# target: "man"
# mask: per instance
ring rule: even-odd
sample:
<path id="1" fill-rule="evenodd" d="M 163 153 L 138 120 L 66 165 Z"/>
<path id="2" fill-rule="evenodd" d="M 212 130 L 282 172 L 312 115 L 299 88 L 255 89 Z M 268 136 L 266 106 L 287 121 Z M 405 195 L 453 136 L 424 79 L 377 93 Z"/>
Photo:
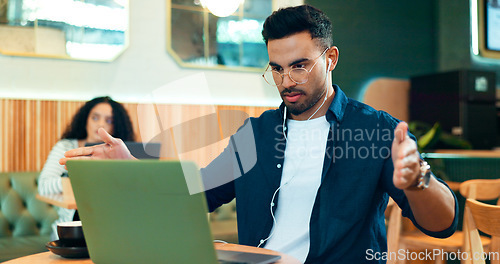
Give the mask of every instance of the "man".
<path id="1" fill-rule="evenodd" d="M 262 33 L 267 46 L 270 62 L 263 76 L 268 83 L 277 87 L 283 101 L 279 109 L 267 111 L 257 118 L 250 118 L 232 138 L 225 151 L 202 171 L 203 178 L 219 177 L 233 180 L 205 192 L 210 211 L 236 198 L 239 242 L 246 245 L 259 246 L 289 254 L 306 263 L 351 263 L 374 262 L 368 259 L 367 252 L 383 253 L 387 251 L 384 219 L 384 211 L 390 195 L 403 210 L 403 215 L 411 219 L 416 226 L 427 234 L 438 237 L 448 237 L 456 230 L 458 205 L 455 196 L 443 182 L 428 174 L 426 165 L 420 158 L 413 136 L 409 134 L 407 124 L 354 100 L 347 98 L 338 85 L 332 85 L 331 71 L 337 66 L 339 52 L 332 42 L 332 26 L 327 16 L 319 10 L 307 5 L 278 10 L 266 19 Z M 67 158 L 133 158 L 119 139 L 113 138 L 101 130 L 105 146 L 73 150 L 66 153 Z M 245 155 L 240 148 L 246 140 L 241 136 L 250 126 L 258 160 L 249 168 L 245 168 Z M 62 159 L 64 165 L 67 159 Z"/>

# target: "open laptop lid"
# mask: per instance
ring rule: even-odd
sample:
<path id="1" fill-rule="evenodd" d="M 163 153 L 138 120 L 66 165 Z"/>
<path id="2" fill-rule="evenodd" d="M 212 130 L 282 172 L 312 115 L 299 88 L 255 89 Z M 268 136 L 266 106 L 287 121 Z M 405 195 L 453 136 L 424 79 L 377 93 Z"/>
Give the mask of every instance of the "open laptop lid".
<path id="1" fill-rule="evenodd" d="M 200 184 L 198 170 L 193 162 L 183 162 L 182 167 L 180 161 L 163 161 L 147 160 L 135 161 L 113 160 L 70 160 L 67 165 L 90 256 L 94 263 L 172 263 L 217 263 L 207 217 L 207 208 L 204 193 L 190 195 L 184 174 L 190 178 L 190 184 Z"/>
<path id="2" fill-rule="evenodd" d="M 159 159 L 160 155 L 161 145 L 161 143 L 157 142 L 151 142 L 145 143 L 141 142 L 125 141 L 125 144 L 133 156 L 138 159 Z M 101 142 L 97 143 L 86 143 L 85 146 L 91 146 L 101 144 L 103 143 Z"/>

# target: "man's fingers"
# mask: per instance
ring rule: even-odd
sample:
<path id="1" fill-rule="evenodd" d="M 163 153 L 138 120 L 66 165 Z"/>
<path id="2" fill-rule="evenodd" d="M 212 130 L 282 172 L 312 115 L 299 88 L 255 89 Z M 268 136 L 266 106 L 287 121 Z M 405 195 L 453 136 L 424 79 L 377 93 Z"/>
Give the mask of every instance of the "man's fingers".
<path id="1" fill-rule="evenodd" d="M 394 140 L 392 146 L 392 151 L 394 167 L 394 171 L 393 180 L 396 187 L 400 189 L 404 189 L 414 182 L 419 168 L 419 161 L 420 157 L 418 151 L 416 143 L 408 136 L 408 124 L 405 122 L 400 122 L 394 130 Z"/>
<path id="2" fill-rule="evenodd" d="M 65 152 L 64 155 L 65 157 L 60 159 L 58 164 L 65 165 L 66 165 L 67 160 L 74 159 L 88 159 L 93 154 L 95 145 L 90 147 L 83 147 L 70 150 Z"/>
<path id="3" fill-rule="evenodd" d="M 59 164 L 62 165 L 66 165 L 67 161 L 70 160 L 87 160 L 94 159 L 90 156 L 79 156 L 75 157 L 67 158 L 62 158 L 59 160 Z"/>
<path id="4" fill-rule="evenodd" d="M 405 171 L 405 169 L 410 170 L 411 173 L 413 173 L 417 171 L 419 167 L 419 157 L 415 155 L 411 155 L 407 157 L 400 160 L 394 165 L 395 169 L 398 172 L 402 172 L 402 173 L 407 172 L 409 171 Z"/>
<path id="5" fill-rule="evenodd" d="M 409 125 L 405 122 L 400 122 L 395 129 L 395 139 L 397 143 L 400 143 L 404 141 L 407 136 L 408 126 Z"/>
<path id="6" fill-rule="evenodd" d="M 420 158 L 418 151 L 415 144 L 411 141 L 405 141 L 407 142 L 403 142 L 398 152 L 399 152 L 398 158 L 394 160 L 395 163 L 407 165 L 408 164 L 418 162 Z"/>
<path id="7" fill-rule="evenodd" d="M 99 128 L 98 131 L 98 133 L 101 138 L 105 143 L 110 145 L 114 145 L 118 144 L 118 143 L 117 139 L 113 137 L 103 128 Z"/>
<path id="8" fill-rule="evenodd" d="M 414 141 L 410 139 L 410 140 L 403 143 L 404 144 L 402 148 L 402 158 L 405 158 L 409 156 L 416 155 L 418 156 L 418 150 Z"/>
<path id="9" fill-rule="evenodd" d="M 415 164 L 419 162 L 419 156 L 415 153 L 414 155 L 413 153 L 410 155 L 405 156 L 402 160 L 402 164 L 405 166 L 409 166 L 411 164 Z"/>
<path id="10" fill-rule="evenodd" d="M 94 150 L 95 147 L 98 147 L 96 146 L 92 146 L 90 147 L 83 147 L 70 150 L 64 153 L 65 157 L 70 158 L 82 156 L 88 156 L 93 154 Z"/>

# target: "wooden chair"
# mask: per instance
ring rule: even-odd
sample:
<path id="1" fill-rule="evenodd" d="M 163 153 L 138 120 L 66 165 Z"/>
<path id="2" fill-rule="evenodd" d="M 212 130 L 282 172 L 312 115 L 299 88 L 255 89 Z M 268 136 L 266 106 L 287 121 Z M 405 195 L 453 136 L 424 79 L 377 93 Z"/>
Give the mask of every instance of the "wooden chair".
<path id="1" fill-rule="evenodd" d="M 467 199 L 466 203 L 465 214 L 467 218 L 466 235 L 465 234 L 466 241 L 466 245 L 471 249 L 467 251 L 470 258 L 471 263 L 476 264 L 485 264 L 485 259 L 489 259 L 491 264 L 500 264 L 500 206 L 490 205 L 471 199 Z M 484 248 L 478 230 L 483 232 L 492 236 L 492 242 L 489 249 L 489 253 L 485 253 L 483 249 Z"/>
<path id="2" fill-rule="evenodd" d="M 397 204 L 396 204 L 392 198 L 390 198 L 385 213 L 386 218 L 387 234 L 387 240 L 388 256 L 387 264 L 395 264 L 398 262 L 396 257 L 399 249 L 399 239 L 401 231 L 400 224 L 396 223 L 401 223 L 402 219 L 401 211 Z"/>
<path id="3" fill-rule="evenodd" d="M 402 231 L 402 220 L 394 222 L 389 222 L 388 229 L 388 249 L 396 251 L 400 249 L 415 251 L 429 251 L 433 252 L 434 249 L 449 253 L 453 252 L 458 253 L 459 251 L 463 252 L 467 250 L 463 231 L 456 231 L 450 238 L 441 239 L 428 236 L 416 229 Z M 471 198 L 481 200 L 491 200 L 500 198 L 500 179 L 493 180 L 487 179 L 479 179 L 477 180 L 470 180 L 460 184 L 460 191 L 461 195 L 467 198 Z M 489 238 L 482 236 L 482 244 L 487 248 L 491 243 Z M 434 262 L 439 264 L 446 263 L 446 259 L 438 258 Z M 393 212 L 401 216 L 401 211 L 397 205 Z M 405 263 L 405 259 L 401 259 L 393 263 Z M 400 235 L 396 238 L 390 234 L 398 234 Z M 397 245 L 392 247 L 390 245 Z"/>

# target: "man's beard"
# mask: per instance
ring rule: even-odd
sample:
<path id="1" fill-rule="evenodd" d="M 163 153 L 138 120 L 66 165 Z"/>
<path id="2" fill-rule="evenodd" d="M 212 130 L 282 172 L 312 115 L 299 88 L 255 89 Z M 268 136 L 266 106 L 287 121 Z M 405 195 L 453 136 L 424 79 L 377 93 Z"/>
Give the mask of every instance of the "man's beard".
<path id="1" fill-rule="evenodd" d="M 304 95 L 305 94 L 302 90 L 293 88 L 289 89 L 284 89 L 281 93 L 282 98 L 285 103 L 286 106 L 288 111 L 293 115 L 297 116 L 307 111 L 317 104 L 322 97 L 325 96 L 326 90 L 322 90 L 324 91 L 316 94 L 313 94 L 314 97 L 310 98 L 303 103 L 290 103 L 284 100 L 284 93 L 299 92 L 303 94 Z"/>

